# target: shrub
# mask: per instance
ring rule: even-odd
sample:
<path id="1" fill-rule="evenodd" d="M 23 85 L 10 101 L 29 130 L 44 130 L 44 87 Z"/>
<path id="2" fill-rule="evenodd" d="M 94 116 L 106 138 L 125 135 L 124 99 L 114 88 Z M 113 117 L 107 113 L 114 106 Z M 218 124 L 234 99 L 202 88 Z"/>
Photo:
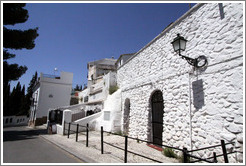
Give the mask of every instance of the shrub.
<path id="1" fill-rule="evenodd" d="M 179 162 L 184 163 L 184 160 L 183 155 L 178 155 L 172 150 L 174 149 L 168 148 L 164 148 L 162 152 L 164 156 L 165 155 L 167 157 L 175 158 L 179 160 Z M 191 159 L 188 155 L 187 160 L 187 162 L 190 163 Z"/>
<path id="2" fill-rule="evenodd" d="M 109 93 L 110 95 L 117 91 L 119 89 L 118 86 L 110 86 L 109 91 Z"/>
<path id="3" fill-rule="evenodd" d="M 178 158 L 177 154 L 172 150 L 174 149 L 168 148 L 164 148 L 162 152 L 166 157 L 177 158 Z"/>
<path id="4" fill-rule="evenodd" d="M 137 143 L 140 143 L 138 136 L 137 137 Z"/>
<path id="5" fill-rule="evenodd" d="M 124 135 L 122 131 L 118 131 L 114 133 L 121 136 L 125 136 Z"/>
<path id="6" fill-rule="evenodd" d="M 180 157 L 179 155 L 177 159 L 179 160 L 179 162 L 184 163 L 184 158 L 182 154 Z M 189 164 L 191 160 L 189 156 L 187 157 L 187 161 Z"/>

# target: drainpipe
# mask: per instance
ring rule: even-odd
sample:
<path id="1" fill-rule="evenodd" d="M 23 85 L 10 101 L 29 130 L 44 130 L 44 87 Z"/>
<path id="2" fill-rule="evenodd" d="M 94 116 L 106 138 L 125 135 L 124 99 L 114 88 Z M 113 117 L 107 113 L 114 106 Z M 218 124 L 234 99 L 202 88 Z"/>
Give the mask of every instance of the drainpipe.
<path id="1" fill-rule="evenodd" d="M 190 145 L 191 151 L 193 149 L 192 144 L 192 113 L 191 104 L 192 106 L 191 99 L 191 86 L 190 79 L 192 72 L 189 72 L 188 75 L 189 85 L 188 83 L 189 87 L 189 116 L 190 118 L 189 117 L 190 121 L 189 126 L 190 124 L 189 128 L 190 126 Z"/>
<path id="2" fill-rule="evenodd" d="M 120 105 L 121 109 L 120 108 L 121 112 L 121 130 L 123 134 L 124 131 L 123 122 L 124 124 L 123 120 L 124 122 L 123 118 L 124 114 L 122 107 L 122 92 L 120 88 L 119 88 L 121 92 L 121 100 L 120 98 L 121 105 L 120 103 L 121 107 Z"/>

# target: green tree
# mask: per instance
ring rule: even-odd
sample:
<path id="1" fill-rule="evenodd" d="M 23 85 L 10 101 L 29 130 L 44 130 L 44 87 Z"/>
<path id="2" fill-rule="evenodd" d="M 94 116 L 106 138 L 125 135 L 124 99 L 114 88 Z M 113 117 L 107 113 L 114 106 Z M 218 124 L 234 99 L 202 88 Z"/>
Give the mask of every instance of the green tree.
<path id="1" fill-rule="evenodd" d="M 3 115 L 6 116 L 10 115 L 10 93 L 11 95 L 10 90 L 10 84 L 8 84 L 3 90 L 3 106 L 4 110 Z"/>
<path id="2" fill-rule="evenodd" d="M 29 87 L 27 89 L 27 93 L 25 97 L 23 108 L 21 112 L 22 115 L 26 115 L 29 116 L 30 112 L 30 110 L 29 112 L 30 108 L 32 100 L 31 100 L 33 92 L 34 92 L 34 88 L 38 80 L 38 77 L 37 70 L 34 75 L 33 75 L 31 80 L 29 84 Z"/>
<path id="3" fill-rule="evenodd" d="M 14 87 L 10 96 L 10 109 L 8 114 L 11 115 L 18 115 L 20 111 L 22 104 L 21 102 L 23 97 L 25 96 L 23 89 L 21 86 L 20 82 L 18 82 L 16 86 L 17 87 Z"/>
<path id="4" fill-rule="evenodd" d="M 20 104 L 19 113 L 18 111 L 17 115 L 27 115 L 26 112 L 26 100 L 25 89 L 25 85 L 22 87 L 21 94 L 19 101 L 20 99 Z"/>
<path id="5" fill-rule="evenodd" d="M 31 80 L 29 84 L 29 86 L 27 90 L 27 96 L 28 94 L 31 99 L 33 93 L 33 89 L 36 84 L 38 80 L 38 77 L 37 70 L 34 75 L 33 75 Z"/>
<path id="6" fill-rule="evenodd" d="M 17 64 L 10 64 L 6 61 L 11 58 L 13 58 L 17 55 L 9 53 L 9 49 L 32 49 L 36 46 L 35 45 L 34 41 L 38 35 L 37 30 L 38 32 L 38 28 L 23 30 L 9 29 L 5 26 L 8 25 L 13 25 L 26 22 L 29 16 L 27 10 L 23 8 L 27 4 L 23 3 L 3 3 L 3 26 L 4 24 L 3 31 L 3 48 L 4 46 L 3 55 L 3 85 L 6 89 L 10 81 L 17 80 L 26 72 L 27 68 L 26 66 L 20 66 Z"/>
<path id="7" fill-rule="evenodd" d="M 80 87 L 77 83 L 74 89 L 74 91 L 82 91 L 82 84 Z"/>
<path id="8" fill-rule="evenodd" d="M 31 103 L 31 98 L 33 93 L 33 89 L 35 86 L 37 82 L 37 78 L 38 76 L 36 71 L 35 73 L 30 81 L 29 86 L 27 90 L 27 94 L 25 94 L 25 84 L 22 88 L 20 82 L 13 88 L 12 92 L 10 92 L 10 85 L 9 83 L 6 89 L 4 89 L 3 105 L 4 109 L 4 116 L 17 115 L 25 115 L 29 116 L 29 112 Z"/>

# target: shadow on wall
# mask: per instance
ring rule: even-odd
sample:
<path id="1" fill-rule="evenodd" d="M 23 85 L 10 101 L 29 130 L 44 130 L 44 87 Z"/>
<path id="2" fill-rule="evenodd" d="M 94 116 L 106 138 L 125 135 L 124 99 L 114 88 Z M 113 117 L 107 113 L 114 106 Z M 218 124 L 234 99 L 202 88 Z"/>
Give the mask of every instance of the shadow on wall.
<path id="1" fill-rule="evenodd" d="M 203 80 L 202 79 L 192 82 L 193 98 L 193 102 L 194 106 L 197 110 L 202 108 L 205 104 L 204 103 L 204 97 L 203 84 Z"/>

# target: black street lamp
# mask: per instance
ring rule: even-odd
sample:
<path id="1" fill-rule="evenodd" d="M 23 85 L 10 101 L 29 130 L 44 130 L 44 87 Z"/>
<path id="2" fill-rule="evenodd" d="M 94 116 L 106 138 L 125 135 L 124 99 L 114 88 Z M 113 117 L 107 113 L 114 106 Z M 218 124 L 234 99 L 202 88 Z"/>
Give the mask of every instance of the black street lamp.
<path id="1" fill-rule="evenodd" d="M 179 53 L 179 57 L 180 55 L 183 59 L 187 60 L 188 63 L 193 66 L 197 68 L 199 68 L 204 67 L 207 63 L 207 58 L 204 56 L 199 56 L 198 58 L 192 59 L 194 58 L 189 58 L 189 57 L 181 55 L 181 51 L 184 51 L 186 48 L 186 44 L 187 40 L 185 39 L 183 39 L 185 38 L 179 35 L 181 34 L 177 34 L 177 37 L 170 43 L 173 45 L 174 51 Z"/>

